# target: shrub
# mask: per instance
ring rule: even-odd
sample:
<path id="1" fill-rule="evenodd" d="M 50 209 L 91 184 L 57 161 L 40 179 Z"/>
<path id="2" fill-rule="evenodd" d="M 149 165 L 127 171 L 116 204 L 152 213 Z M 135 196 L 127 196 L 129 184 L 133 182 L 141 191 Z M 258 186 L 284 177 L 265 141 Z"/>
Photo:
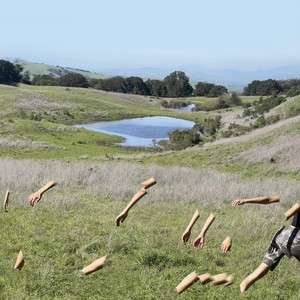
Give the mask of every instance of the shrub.
<path id="1" fill-rule="evenodd" d="M 167 144 L 167 148 L 174 150 L 179 150 L 199 144 L 200 140 L 200 134 L 193 129 L 189 129 L 181 130 L 177 129 L 177 130 L 172 131 L 168 134 L 169 136 L 169 143 Z"/>
<path id="2" fill-rule="evenodd" d="M 252 117 L 257 119 L 258 115 L 262 115 L 267 112 L 284 102 L 286 101 L 286 98 L 280 96 L 280 98 L 276 94 L 275 96 L 271 96 L 266 98 L 260 97 L 259 100 L 253 102 L 251 107 L 248 107 L 244 109 L 243 113 L 243 117 L 251 116 Z"/>
<path id="3" fill-rule="evenodd" d="M 231 106 L 237 106 L 242 104 L 242 102 L 241 100 L 236 93 L 232 93 L 228 94 L 224 94 L 222 95 L 218 98 L 219 105 L 223 104 L 223 107 L 219 107 L 222 108 L 227 108 Z"/>
<path id="4" fill-rule="evenodd" d="M 251 129 L 252 128 L 248 127 L 233 123 L 232 122 L 229 126 L 227 131 L 222 132 L 221 136 L 224 138 L 228 138 L 234 136 L 234 137 L 237 136 L 243 135 L 250 131 Z"/>
<path id="5" fill-rule="evenodd" d="M 75 73 L 69 73 L 61 77 L 57 80 L 58 84 L 58 85 L 68 87 L 78 87 L 87 88 L 88 86 L 88 82 L 86 78 L 83 75 Z"/>
<path id="6" fill-rule="evenodd" d="M 280 120 L 280 116 L 277 114 L 275 115 L 273 115 L 266 118 L 266 125 L 270 125 L 275 123 L 279 121 Z"/>
<path id="7" fill-rule="evenodd" d="M 221 125 L 221 116 L 219 115 L 214 118 L 209 118 L 204 120 L 204 125 L 203 123 L 204 130 L 203 132 L 205 136 L 206 135 L 214 136 L 217 132 Z"/>
<path id="8" fill-rule="evenodd" d="M 32 85 L 43 86 L 56 86 L 57 84 L 57 80 L 53 75 L 49 75 L 45 74 L 43 75 L 38 75 L 34 76 L 31 83 Z"/>
<path id="9" fill-rule="evenodd" d="M 175 100 L 168 101 L 164 99 L 164 100 L 161 101 L 161 106 L 165 108 L 179 109 L 180 108 L 185 107 L 189 105 L 189 103 L 184 101 L 173 101 Z"/>
<path id="10" fill-rule="evenodd" d="M 254 129 L 260 128 L 265 126 L 266 124 L 266 120 L 264 116 L 260 116 L 254 123 L 252 126 Z"/>

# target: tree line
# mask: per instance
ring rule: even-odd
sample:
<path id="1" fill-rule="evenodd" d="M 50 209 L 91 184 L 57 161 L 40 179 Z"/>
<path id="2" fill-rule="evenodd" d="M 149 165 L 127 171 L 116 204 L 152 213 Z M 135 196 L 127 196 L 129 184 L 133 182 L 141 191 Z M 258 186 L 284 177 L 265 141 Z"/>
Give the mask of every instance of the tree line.
<path id="1" fill-rule="evenodd" d="M 250 83 L 245 87 L 243 91 L 243 95 L 248 96 L 264 96 L 273 95 L 284 94 L 289 97 L 292 97 L 300 94 L 300 79 L 279 80 L 269 79 L 267 80 L 255 80 Z"/>
<path id="2" fill-rule="evenodd" d="M 228 94 L 228 90 L 223 86 L 205 82 L 198 82 L 193 89 L 189 81 L 189 77 L 182 71 L 175 71 L 166 76 L 163 80 L 155 79 L 149 79 L 145 81 L 142 78 L 135 76 L 126 77 L 116 76 L 105 79 L 96 79 L 92 78 L 88 79 L 84 76 L 78 73 L 68 73 L 59 77 L 52 75 L 35 75 L 31 81 L 28 71 L 22 74 L 23 68 L 21 65 L 12 63 L 5 60 L 0 60 L 0 84 L 5 84 L 9 85 L 21 83 L 43 86 L 54 86 L 77 87 L 86 88 L 91 87 L 97 89 L 111 92 L 126 93 L 151 96 L 172 98 L 196 96 L 211 97 L 218 97 Z M 262 96 L 284 94 L 289 97 L 295 96 L 300 94 L 300 79 L 279 80 L 270 79 L 266 80 L 254 80 L 243 88 L 242 95 L 249 96 Z M 223 105 L 226 99 L 222 99 L 219 105 Z"/>

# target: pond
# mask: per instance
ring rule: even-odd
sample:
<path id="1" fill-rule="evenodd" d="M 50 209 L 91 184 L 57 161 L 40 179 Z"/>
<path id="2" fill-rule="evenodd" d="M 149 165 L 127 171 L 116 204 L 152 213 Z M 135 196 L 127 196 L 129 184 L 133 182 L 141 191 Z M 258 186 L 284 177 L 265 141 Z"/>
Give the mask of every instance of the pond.
<path id="1" fill-rule="evenodd" d="M 80 127 L 105 133 L 110 134 L 121 136 L 127 139 L 119 145 L 126 146 L 136 146 L 149 147 L 154 146 L 154 141 L 156 142 L 168 139 L 168 132 L 178 129 L 189 129 L 193 127 L 195 123 L 194 122 L 176 118 L 161 116 L 154 116 L 152 117 L 148 117 L 129 119 L 114 121 L 99 122 L 87 124 L 76 125 L 76 127 Z"/>
<path id="2" fill-rule="evenodd" d="M 195 106 L 195 104 L 189 104 L 189 105 L 181 107 L 182 108 L 178 108 L 181 110 L 188 111 L 192 111 L 192 110 Z"/>

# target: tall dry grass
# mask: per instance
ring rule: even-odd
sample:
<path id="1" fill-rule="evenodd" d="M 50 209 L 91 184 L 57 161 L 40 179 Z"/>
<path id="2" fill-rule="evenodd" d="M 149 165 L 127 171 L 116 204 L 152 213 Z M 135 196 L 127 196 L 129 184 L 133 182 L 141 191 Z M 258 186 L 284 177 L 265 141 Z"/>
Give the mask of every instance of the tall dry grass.
<path id="1" fill-rule="evenodd" d="M 57 149 L 62 147 L 57 146 L 57 145 L 42 141 L 37 141 L 25 140 L 6 138 L 0 138 L 0 146 L 6 147 L 9 148 L 26 148 L 26 151 L 33 149 Z"/>
<path id="2" fill-rule="evenodd" d="M 40 95 L 33 94 L 28 92 L 22 92 L 20 96 L 19 101 L 16 105 L 16 107 L 21 108 L 27 110 L 32 110 L 33 108 L 38 109 L 75 109 L 79 106 L 75 104 L 70 102 L 65 101 L 60 101 L 57 99 L 54 100 L 53 98 L 47 97 Z"/>
<path id="3" fill-rule="evenodd" d="M 282 224 L 279 220 L 284 211 L 299 199 L 300 187 L 296 182 L 269 177 L 247 180 L 236 174 L 227 174 L 205 169 L 198 170 L 185 167 L 164 167 L 156 165 L 145 166 L 133 163 L 115 162 L 92 163 L 88 162 L 68 162 L 56 160 L 17 160 L 8 158 L 0 160 L 0 196 L 8 189 L 12 192 L 7 214 L 2 212 L 3 235 L 2 246 L 4 291 L 7 299 L 15 299 L 10 295 L 20 295 L 18 299 L 69 299 L 175 299 L 175 286 L 192 270 L 196 270 L 201 274 L 208 271 L 214 274 L 226 271 L 235 276 L 235 285 L 225 293 L 228 299 L 237 299 L 239 294 L 238 283 L 260 263 L 273 233 Z M 180 241 L 181 235 L 196 208 L 200 208 L 200 217 L 193 230 L 191 241 L 196 237 L 210 212 L 214 211 L 216 219 L 207 235 L 204 249 L 195 252 L 191 244 L 183 246 Z M 158 184 L 149 189 L 149 194 L 139 202 L 130 216 L 120 228 L 114 227 L 114 219 L 133 195 L 141 186 L 141 182 L 153 176 Z M 246 205 L 235 209 L 229 205 L 234 198 L 279 193 L 283 201 L 278 205 Z M 109 254 L 108 265 L 94 276 L 84 279 L 77 274 L 80 269 L 100 256 Z M 214 287 L 203 288 L 195 285 L 196 289 L 185 292 L 187 299 L 220 299 L 224 292 Z M 50 179 L 56 180 L 59 185 L 48 192 L 39 204 L 32 208 L 27 204 L 26 198 Z M 8 268 L 14 263 L 15 255 L 20 248 L 25 249 L 27 257 L 24 271 L 12 275 Z M 252 299 L 259 299 L 259 295 L 270 287 L 274 280 L 271 275 L 247 294 Z M 223 256 L 219 250 L 220 244 L 228 234 L 233 237 L 233 249 L 229 255 Z M 297 271 L 287 259 L 284 265 L 289 267 L 289 274 L 284 273 L 284 267 L 275 270 L 284 278 L 290 279 Z M 281 279 L 274 282 L 275 288 L 280 284 L 285 288 L 280 295 L 285 295 L 290 286 L 283 284 Z M 298 282 L 293 279 L 291 291 Z"/>
<path id="4" fill-rule="evenodd" d="M 208 147 L 211 145 L 215 145 L 224 144 L 235 142 L 243 142 L 247 141 L 251 138 L 259 137 L 282 127 L 286 125 L 298 123 L 300 122 L 300 116 L 296 116 L 296 117 L 285 119 L 271 125 L 256 129 L 256 130 L 252 131 L 241 136 L 220 139 L 211 143 L 207 143 L 203 146 Z"/>
<path id="5" fill-rule="evenodd" d="M 70 204 L 83 194 L 91 194 L 119 199 L 129 199 L 141 186 L 141 182 L 153 176 L 157 181 L 155 188 L 149 190 L 149 200 L 154 202 L 171 201 L 183 203 L 200 202 L 204 205 L 213 205 L 217 207 L 230 203 L 234 199 L 240 197 L 250 197 L 268 194 L 280 194 L 287 206 L 299 200 L 300 188 L 298 183 L 292 181 L 273 178 L 263 178 L 248 180 L 237 174 L 220 173 L 207 169 L 193 169 L 185 167 L 164 167 L 156 165 L 149 165 L 145 166 L 133 163 L 113 162 L 92 163 L 88 162 L 65 162 L 57 160 L 49 161 L 25 160 L 16 160 L 9 158 L 0 160 L 0 184 L 3 194 L 7 188 L 15 194 L 15 201 L 19 204 L 24 203 L 24 198 L 48 181 L 53 179 L 59 183 L 57 190 L 64 194 L 71 192 L 68 196 L 58 196 L 57 201 L 61 201 L 62 197 Z"/>
<path id="6" fill-rule="evenodd" d="M 289 136 L 282 136 L 276 139 L 272 143 L 265 145 L 258 145 L 255 147 L 243 152 L 239 154 L 239 158 L 243 158 L 252 162 L 260 162 L 272 159 L 277 165 L 277 167 L 280 171 L 291 172 L 300 172 L 300 136 L 296 135 L 291 135 Z"/>

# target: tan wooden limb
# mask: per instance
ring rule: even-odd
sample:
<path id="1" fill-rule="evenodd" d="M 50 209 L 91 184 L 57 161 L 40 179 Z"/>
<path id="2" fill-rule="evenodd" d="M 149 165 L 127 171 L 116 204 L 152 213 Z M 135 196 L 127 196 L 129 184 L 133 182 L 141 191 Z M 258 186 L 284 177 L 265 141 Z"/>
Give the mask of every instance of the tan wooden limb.
<path id="1" fill-rule="evenodd" d="M 207 231 L 213 222 L 214 222 L 215 218 L 213 213 L 211 213 L 207 219 L 201 231 L 201 234 L 204 235 L 205 235 Z"/>
<path id="2" fill-rule="evenodd" d="M 182 235 L 181 239 L 183 243 L 187 243 L 189 239 L 191 232 L 191 230 L 195 223 L 199 217 L 199 213 L 198 209 L 197 209 L 192 217 L 192 218 L 189 223 L 187 227 Z"/>
<path id="3" fill-rule="evenodd" d="M 104 256 L 96 260 L 89 265 L 82 269 L 81 272 L 82 272 L 86 275 L 87 275 L 96 271 L 102 268 L 106 260 L 106 256 Z"/>
<path id="4" fill-rule="evenodd" d="M 226 287 L 232 284 L 233 282 L 233 276 L 231 275 L 226 278 L 226 283 L 223 285 Z"/>
<path id="5" fill-rule="evenodd" d="M 221 244 L 221 248 L 220 246 L 222 252 L 224 253 L 228 253 L 226 252 L 230 251 L 232 244 L 232 238 L 229 236 L 227 236 Z"/>
<path id="6" fill-rule="evenodd" d="M 188 230 L 190 230 L 193 226 L 199 217 L 199 213 L 198 208 L 193 215 L 192 218 L 187 227 Z"/>
<path id="7" fill-rule="evenodd" d="M 4 200 L 3 207 L 5 212 L 7 212 L 7 210 L 9 199 L 9 194 L 10 194 L 9 190 L 7 190 L 5 195 Z"/>
<path id="8" fill-rule="evenodd" d="M 210 282 L 212 280 L 211 278 L 211 274 L 207 273 L 205 273 L 203 274 L 198 276 L 200 281 L 203 285 Z"/>
<path id="9" fill-rule="evenodd" d="M 55 181 L 52 180 L 50 181 L 40 189 L 37 191 L 42 194 L 48 190 L 53 187 L 57 184 Z"/>
<path id="10" fill-rule="evenodd" d="M 146 192 L 145 188 L 141 188 L 132 198 L 124 210 L 125 211 L 129 211 L 131 208 L 133 206 L 144 196 L 147 194 L 147 190 Z"/>
<path id="11" fill-rule="evenodd" d="M 156 184 L 156 180 L 152 177 L 147 180 L 143 182 L 142 183 L 143 187 L 146 189 L 147 189 L 152 186 Z"/>
<path id="12" fill-rule="evenodd" d="M 279 195 L 272 195 L 270 196 L 260 196 L 252 198 L 238 199 L 233 200 L 232 205 L 233 206 L 242 205 L 247 203 L 258 204 L 269 204 L 281 201 Z"/>
<path id="13" fill-rule="evenodd" d="M 28 199 L 29 204 L 33 207 L 36 202 L 39 202 L 42 197 L 43 193 L 45 192 L 56 185 L 57 183 L 55 181 L 51 180 L 45 185 L 37 191 L 29 196 Z"/>
<path id="14" fill-rule="evenodd" d="M 204 244 L 204 238 L 206 234 L 207 231 L 213 222 L 214 222 L 215 218 L 213 213 L 211 213 L 207 219 L 201 231 L 195 240 L 194 239 L 193 246 L 196 248 L 203 248 Z"/>
<path id="15" fill-rule="evenodd" d="M 115 225 L 118 226 L 126 219 L 129 211 L 141 198 L 147 194 L 147 190 L 146 192 L 145 188 L 141 188 L 133 197 L 123 211 L 116 217 L 115 221 Z"/>
<path id="16" fill-rule="evenodd" d="M 18 269 L 19 270 L 23 267 L 24 263 L 24 253 L 21 251 L 20 250 L 16 260 L 14 267 L 14 269 Z"/>
<path id="17" fill-rule="evenodd" d="M 228 278 L 228 274 L 226 273 L 221 273 L 216 275 L 215 275 L 211 277 L 213 283 L 217 285 L 221 284 L 226 283 L 226 279 Z"/>
<path id="18" fill-rule="evenodd" d="M 247 277 L 242 281 L 240 285 L 240 289 L 241 293 L 245 292 L 246 290 L 258 280 L 267 274 L 269 270 L 270 269 L 268 265 L 264 263 L 261 263 L 255 271 L 254 271 Z"/>
<path id="19" fill-rule="evenodd" d="M 284 215 L 286 218 L 287 221 L 288 219 L 299 211 L 300 211 L 300 205 L 297 203 L 295 204 L 288 210 L 284 213 Z"/>
<path id="20" fill-rule="evenodd" d="M 176 288 L 177 293 L 179 294 L 181 293 L 189 287 L 195 282 L 198 280 L 199 280 L 199 278 L 196 272 L 194 270 L 193 272 L 186 276 L 179 284 Z"/>

